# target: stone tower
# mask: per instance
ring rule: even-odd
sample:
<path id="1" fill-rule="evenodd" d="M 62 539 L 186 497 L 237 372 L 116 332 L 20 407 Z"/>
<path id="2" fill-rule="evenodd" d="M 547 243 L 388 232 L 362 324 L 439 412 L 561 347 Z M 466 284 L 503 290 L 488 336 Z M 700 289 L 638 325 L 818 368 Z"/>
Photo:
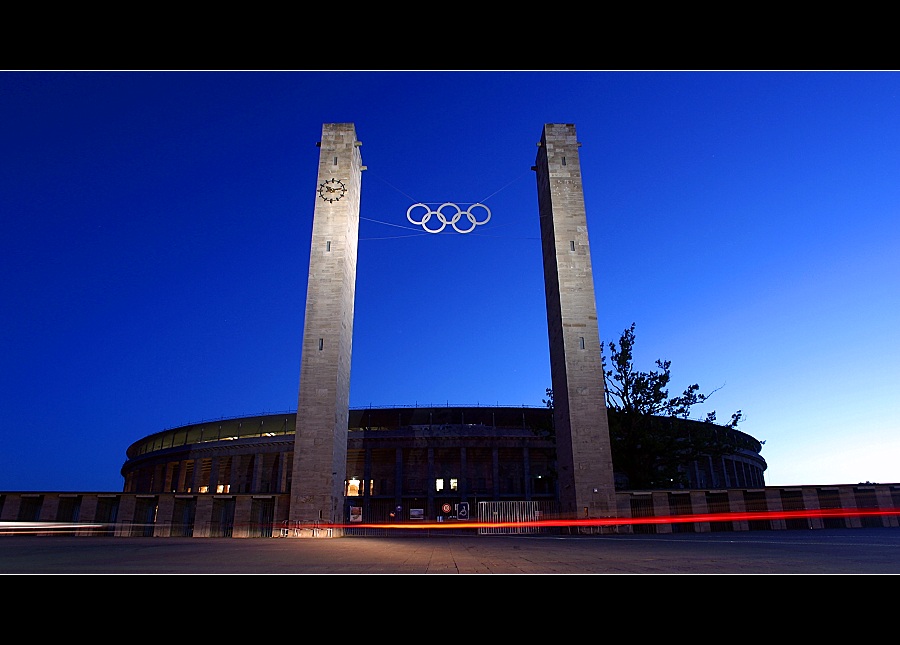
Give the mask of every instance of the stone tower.
<path id="1" fill-rule="evenodd" d="M 351 361 L 362 167 L 354 123 L 323 124 L 318 169 L 301 358 L 301 369 L 289 515 L 292 522 L 307 525 L 319 522 L 338 524 L 345 522 L 343 506 L 346 469 Z M 558 460 L 561 510 L 566 518 L 616 517 L 616 509 L 599 335 L 577 139 L 573 124 L 545 124 L 535 166 L 538 194 Z"/>
<path id="2" fill-rule="evenodd" d="M 576 518 L 616 517 L 615 493 L 598 323 L 578 143 L 574 124 L 545 124 L 534 168 L 536 173 L 543 260 L 559 478 L 560 511 L 566 516 Z"/>
<path id="3" fill-rule="evenodd" d="M 343 523 L 344 484 L 346 469 L 352 341 L 354 314 L 362 164 L 354 123 L 323 124 L 320 148 L 313 220 L 301 361 L 301 366 L 289 516 L 292 521 L 307 524 L 316 522 Z"/>

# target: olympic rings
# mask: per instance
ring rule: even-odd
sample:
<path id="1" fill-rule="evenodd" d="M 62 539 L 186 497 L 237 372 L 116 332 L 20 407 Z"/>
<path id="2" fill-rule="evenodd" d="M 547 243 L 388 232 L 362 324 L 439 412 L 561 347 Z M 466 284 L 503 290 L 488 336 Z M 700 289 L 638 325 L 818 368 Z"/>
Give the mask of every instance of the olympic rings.
<path id="1" fill-rule="evenodd" d="M 411 223 L 422 226 L 425 231 L 431 233 L 440 233 L 448 224 L 459 233 L 470 233 L 476 226 L 485 224 L 490 220 L 491 212 L 488 207 L 480 203 L 473 203 L 468 209 L 462 210 L 456 203 L 446 202 L 435 210 L 433 210 L 423 203 L 416 203 L 407 210 L 407 218 Z M 472 211 L 476 207 L 482 208 L 487 213 L 483 221 L 478 221 Z M 418 221 L 412 218 L 412 211 L 419 207 L 424 208 L 426 212 Z M 440 223 L 440 228 L 432 229 L 426 226 L 433 214 Z M 464 213 L 471 226 L 465 229 L 460 229 L 457 225 Z M 448 219 L 442 212 L 447 207 L 455 208 L 456 212 Z"/>

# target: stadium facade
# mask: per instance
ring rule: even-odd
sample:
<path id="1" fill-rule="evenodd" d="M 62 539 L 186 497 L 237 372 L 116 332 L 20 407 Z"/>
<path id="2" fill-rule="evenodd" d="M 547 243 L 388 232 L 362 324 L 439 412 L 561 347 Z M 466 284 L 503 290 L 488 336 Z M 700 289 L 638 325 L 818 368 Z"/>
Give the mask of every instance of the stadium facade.
<path id="1" fill-rule="evenodd" d="M 558 502 L 558 479 L 552 413 L 548 408 L 443 406 L 435 407 L 367 408 L 350 410 L 348 432 L 346 477 L 341 495 L 344 505 L 339 522 L 349 522 L 351 507 L 361 507 L 365 519 L 385 523 L 398 505 L 404 510 L 402 519 L 410 519 L 410 509 L 422 509 L 422 517 L 432 519 L 456 514 L 442 510 L 448 503 L 454 510 L 460 502 L 469 502 L 472 508 L 480 501 L 523 501 Z M 130 446 L 122 473 L 125 480 L 124 491 L 137 494 L 160 493 L 199 494 L 285 494 L 291 492 L 295 412 L 212 421 L 171 429 L 147 437 Z M 740 438 L 743 447 L 729 457 L 702 459 L 684 465 L 690 488 L 743 488 L 764 486 L 765 462 L 759 453 L 760 442 L 737 430 L 722 428 Z"/>
<path id="2" fill-rule="evenodd" d="M 402 522 L 408 525 L 441 523 L 413 534 L 572 532 L 563 527 L 500 529 L 484 528 L 492 522 L 545 519 L 559 516 L 555 441 L 551 431 L 552 412 L 546 408 L 520 407 L 435 406 L 350 409 L 349 414 L 346 470 L 340 519 L 342 535 L 388 535 L 404 529 L 357 527 Z M 43 534 L 61 532 L 128 537 L 307 537 L 334 535 L 325 523 L 299 524 L 289 519 L 295 444 L 296 411 L 207 421 L 169 429 L 139 439 L 128 447 L 121 471 L 125 482 L 122 492 L 6 492 L 0 494 L 0 532 L 34 532 L 36 526 L 44 525 Z M 764 485 L 765 463 L 757 440 L 733 429 L 744 447 L 728 458 L 706 459 L 684 464 L 690 483 L 682 488 L 654 490 L 617 490 L 613 531 L 620 533 L 662 533 L 882 527 L 897 527 L 900 504 L 900 485 L 867 483 L 774 487 Z M 597 528 L 579 527 L 578 532 L 600 532 Z M 859 515 L 842 513 L 842 509 L 860 509 Z"/>
<path id="3" fill-rule="evenodd" d="M 766 487 L 764 480 L 765 463 L 758 440 L 732 428 L 739 449 L 728 457 L 700 458 L 680 465 L 688 484 L 667 490 L 640 491 L 617 488 L 613 467 L 579 153 L 574 124 L 545 124 L 535 160 L 554 408 L 453 406 L 349 409 L 349 394 L 362 164 L 354 123 L 323 125 L 316 187 L 297 411 L 212 421 L 165 430 L 136 441 L 127 449 L 122 492 L 0 492 L 0 531 L 13 532 L 33 524 L 44 533 L 71 529 L 82 535 L 232 537 L 309 537 L 382 534 L 395 522 L 439 524 L 441 529 L 513 532 L 573 530 L 605 533 L 756 530 L 898 526 L 900 485 Z M 466 221 L 428 210 L 444 228 L 479 224 L 469 207 Z M 550 517 L 569 524 L 541 525 Z"/>

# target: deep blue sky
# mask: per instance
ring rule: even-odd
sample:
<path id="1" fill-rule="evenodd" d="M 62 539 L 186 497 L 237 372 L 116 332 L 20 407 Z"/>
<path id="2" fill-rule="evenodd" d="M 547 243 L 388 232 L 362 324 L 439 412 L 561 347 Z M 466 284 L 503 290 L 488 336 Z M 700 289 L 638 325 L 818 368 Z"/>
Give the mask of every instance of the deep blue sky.
<path id="1" fill-rule="evenodd" d="M 575 123 L 579 139 L 601 340 L 614 340 L 635 321 L 637 368 L 650 371 L 656 358 L 672 360 L 672 395 L 696 381 L 704 392 L 720 388 L 693 416 L 715 409 L 721 422 L 742 409 L 741 429 L 764 442 L 767 485 L 900 482 L 900 400 L 895 379 L 900 358 L 900 72 L 11 72 L 0 72 L 0 490 L 121 491 L 126 448 L 137 439 L 164 429 L 216 418 L 295 410 L 321 124 L 352 121 L 362 142 L 363 179 L 351 393 L 352 406 L 432 404 L 541 405 L 550 380 L 535 179 L 531 170 L 544 123 Z M 405 219 L 413 202 L 486 202 L 493 212 L 490 223 L 469 234 L 426 234 Z"/>

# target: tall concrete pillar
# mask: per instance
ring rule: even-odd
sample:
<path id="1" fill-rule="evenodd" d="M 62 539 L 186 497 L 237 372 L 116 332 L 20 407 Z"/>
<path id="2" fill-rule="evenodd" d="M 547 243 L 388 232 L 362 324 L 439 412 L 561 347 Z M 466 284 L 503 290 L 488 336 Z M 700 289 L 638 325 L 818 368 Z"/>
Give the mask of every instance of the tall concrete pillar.
<path id="1" fill-rule="evenodd" d="M 534 168 L 536 173 L 542 246 L 553 396 L 561 511 L 569 517 L 583 518 L 615 517 L 617 513 L 599 332 L 578 143 L 574 124 L 545 124 Z"/>
<path id="2" fill-rule="evenodd" d="M 309 198 L 314 204 L 312 234 L 301 359 L 301 367 L 292 479 L 290 519 L 306 525 L 316 522 L 342 523 L 346 469 L 352 339 L 354 313 L 362 165 L 358 141 L 353 123 L 323 124 L 316 189 Z"/>

